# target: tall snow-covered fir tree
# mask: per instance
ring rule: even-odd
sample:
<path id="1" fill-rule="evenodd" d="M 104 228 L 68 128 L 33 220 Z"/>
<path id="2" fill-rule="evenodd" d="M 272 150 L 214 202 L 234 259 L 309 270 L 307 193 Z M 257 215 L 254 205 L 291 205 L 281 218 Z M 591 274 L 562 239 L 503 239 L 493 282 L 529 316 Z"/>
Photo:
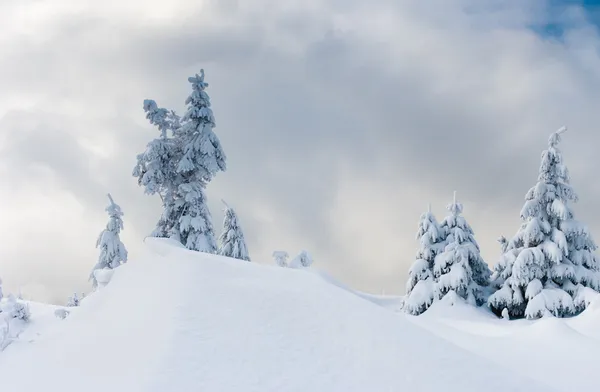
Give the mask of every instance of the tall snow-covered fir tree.
<path id="1" fill-rule="evenodd" d="M 239 223 L 237 214 L 233 209 L 223 201 L 225 207 L 225 211 L 223 226 L 223 231 L 219 238 L 220 243 L 219 254 L 225 256 L 243 260 L 250 261 L 249 255 L 243 232 Z"/>
<path id="2" fill-rule="evenodd" d="M 597 248 L 586 226 L 575 220 L 568 202 L 576 202 L 578 197 L 570 185 L 569 171 L 563 162 L 562 154 L 558 147 L 562 134 L 567 130 L 563 127 L 550 135 L 547 148 L 542 154 L 537 183 L 526 193 L 524 206 L 520 214 L 522 223 L 517 233 L 508 243 L 504 253 L 494 269 L 493 282 L 498 289 L 488 300 L 488 304 L 498 316 L 506 309 L 511 318 L 539 318 L 549 313 L 558 317 L 570 316 L 581 312 L 587 305 L 589 290 L 600 291 L 600 264 L 594 252 Z"/>
<path id="3" fill-rule="evenodd" d="M 94 271 L 102 269 L 112 269 L 116 268 L 127 261 L 128 252 L 119 237 L 120 232 L 123 228 L 123 223 L 122 219 L 123 213 L 120 207 L 115 203 L 110 194 L 108 194 L 109 204 L 105 209 L 109 216 L 109 221 L 104 229 L 98 237 L 96 247 L 100 249 L 100 253 L 99 258 L 90 275 L 89 280 L 92 280 L 94 288 L 97 287 L 98 283 L 94 274 Z"/>
<path id="4" fill-rule="evenodd" d="M 444 244 L 445 232 L 440 226 L 429 207 L 428 211 L 421 215 L 418 225 L 418 229 L 416 238 L 419 242 L 419 248 L 417 252 L 416 259 L 409 271 L 409 278 L 406 285 L 406 298 L 404 304 L 404 310 L 413 315 L 418 315 L 424 312 L 430 306 L 434 299 L 434 286 L 433 269 L 435 257 L 444 250 Z"/>
<path id="5" fill-rule="evenodd" d="M 144 153 L 138 155 L 138 162 L 132 174 L 138 178 L 139 184 L 145 187 L 146 193 L 160 195 L 163 203 L 163 213 L 152 235 L 160 237 L 170 237 L 179 241 L 189 249 L 213 253 L 217 252 L 217 248 L 211 214 L 208 208 L 205 188 L 218 172 L 226 170 L 226 157 L 219 140 L 213 130 L 215 122 L 211 108 L 210 99 L 205 90 L 208 85 L 204 80 L 204 70 L 188 79 L 192 86 L 192 92 L 186 100 L 187 110 L 182 119 L 175 112 L 160 108 L 151 100 L 144 101 L 144 109 L 150 122 L 161 130 L 161 137 L 152 141 Z"/>
<path id="6" fill-rule="evenodd" d="M 210 99 L 205 90 L 208 85 L 204 80 L 204 71 L 201 69 L 200 75 L 196 75 L 187 79 L 192 85 L 192 92 L 186 100 L 187 111 L 181 120 L 181 125 L 174 133 L 182 148 L 182 155 L 177 165 L 177 171 L 181 176 L 181 183 L 177 188 L 174 206 L 174 214 L 179 217 L 173 229 L 175 237 L 189 249 L 211 253 L 215 253 L 217 249 L 211 215 L 208 209 L 206 197 L 204 189 L 219 171 L 226 171 L 226 157 L 219 140 L 213 131 L 215 124 L 213 113 L 210 107 Z"/>
<path id="7" fill-rule="evenodd" d="M 143 106 L 147 118 L 151 124 L 156 126 L 160 132 L 160 137 L 153 140 L 148 144 L 146 150 L 137 156 L 137 162 L 132 174 L 138 178 L 138 185 L 145 187 L 145 193 L 152 195 L 157 194 L 161 197 L 163 211 L 154 231 L 150 234 L 155 237 L 169 237 L 178 217 L 174 215 L 174 200 L 177 188 L 181 181 L 180 176 L 177 172 L 177 165 L 181 157 L 181 147 L 177 140 L 170 134 L 180 127 L 180 118 L 172 111 L 158 107 L 154 100 L 145 100 Z"/>
<path id="8" fill-rule="evenodd" d="M 463 205 L 457 201 L 455 192 L 454 201 L 446 207 L 451 213 L 441 222 L 441 227 L 446 235 L 444 250 L 434 259 L 433 273 L 435 281 L 434 294 L 439 300 L 451 291 L 471 304 L 479 306 L 485 303 L 485 288 L 489 283 L 490 270 L 481 257 L 479 247 L 474 237 L 473 230 L 462 215 Z"/>

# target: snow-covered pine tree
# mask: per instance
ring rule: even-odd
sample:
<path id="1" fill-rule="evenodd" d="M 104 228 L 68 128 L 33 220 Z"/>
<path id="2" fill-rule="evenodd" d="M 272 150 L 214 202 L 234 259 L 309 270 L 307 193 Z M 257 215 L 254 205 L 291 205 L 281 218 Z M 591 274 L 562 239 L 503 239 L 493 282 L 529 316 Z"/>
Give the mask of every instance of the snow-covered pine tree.
<path id="1" fill-rule="evenodd" d="M 419 221 L 416 238 L 419 242 L 419 248 L 417 252 L 416 259 L 409 271 L 409 278 L 406 285 L 406 296 L 404 304 L 404 310 L 408 313 L 414 315 L 418 315 L 424 312 L 430 306 L 434 299 L 434 286 L 433 269 L 435 257 L 444 250 L 444 244 L 445 234 L 431 211 L 430 205 L 428 211 L 422 214 Z"/>
<path id="2" fill-rule="evenodd" d="M 471 304 L 479 306 L 485 303 L 485 288 L 489 283 L 490 270 L 481 257 L 479 247 L 474 237 L 473 230 L 462 215 L 463 205 L 456 201 L 456 191 L 453 203 L 449 204 L 447 208 L 451 213 L 442 221 L 441 226 L 447 236 L 444 251 L 435 257 L 433 272 L 435 280 L 434 293 L 439 300 L 451 291 Z"/>
<path id="3" fill-rule="evenodd" d="M 177 130 L 180 126 L 180 119 L 174 111 L 168 111 L 164 108 L 159 108 L 154 100 L 145 100 L 143 106 L 147 118 L 151 124 L 156 126 L 160 132 L 160 137 L 153 140 L 148 144 L 146 150 L 137 156 L 137 162 L 132 175 L 138 178 L 138 184 L 144 187 L 146 194 L 159 194 L 163 205 L 163 212 L 155 229 L 151 235 L 155 237 L 169 237 L 177 219 L 173 209 L 175 192 L 180 182 L 180 176 L 177 172 L 177 165 L 182 155 L 181 148 L 177 140 L 170 136 L 169 131 Z"/>
<path id="4" fill-rule="evenodd" d="M 586 226 L 575 220 L 569 202 L 576 202 L 578 197 L 570 185 L 569 173 L 563 162 L 562 154 L 558 147 L 562 134 L 566 131 L 564 127 L 551 134 L 548 143 L 548 149 L 543 151 L 537 184 L 526 193 L 524 206 L 521 211 L 521 226 L 517 233 L 508 243 L 506 250 L 495 267 L 492 279 L 498 290 L 489 298 L 488 304 L 499 317 L 506 309 L 511 318 L 540 318 L 548 313 L 560 317 L 574 315 L 583 310 L 588 304 L 586 292 L 600 290 L 599 262 L 594 252 L 597 248 Z"/>
<path id="5" fill-rule="evenodd" d="M 123 223 L 122 219 L 123 213 L 120 207 L 115 203 L 110 194 L 108 196 L 110 203 L 105 209 L 109 216 L 109 221 L 106 226 L 106 229 L 102 231 L 98 238 L 96 247 L 100 249 L 100 253 L 99 258 L 90 275 L 89 280 L 92 280 L 94 288 L 97 287 L 98 283 L 93 271 L 104 269 L 112 269 L 116 268 L 127 261 L 128 252 L 119 237 L 120 232 L 123 228 Z"/>
<path id="6" fill-rule="evenodd" d="M 226 170 L 226 157 L 219 140 L 213 131 L 215 124 L 213 113 L 210 107 L 210 99 L 205 90 L 208 85 L 204 80 L 204 71 L 201 69 L 200 75 L 196 75 L 187 79 L 192 85 L 192 92 L 186 100 L 187 111 L 181 120 L 181 127 L 173 132 L 182 149 L 182 156 L 177 165 L 177 170 L 181 177 L 181 182 L 177 189 L 174 207 L 174 214 L 179 217 L 173 229 L 175 236 L 189 249 L 213 253 L 217 251 L 211 215 L 208 209 L 204 189 L 218 172 Z"/>
<path id="7" fill-rule="evenodd" d="M 274 251 L 272 255 L 276 263 L 279 267 L 288 267 L 287 260 L 289 258 L 289 254 L 285 251 Z"/>
<path id="8" fill-rule="evenodd" d="M 222 201 L 225 206 L 223 227 L 223 231 L 219 238 L 220 242 L 219 254 L 225 256 L 243 260 L 250 261 L 250 259 L 243 232 L 239 223 L 236 212 L 224 201 Z"/>

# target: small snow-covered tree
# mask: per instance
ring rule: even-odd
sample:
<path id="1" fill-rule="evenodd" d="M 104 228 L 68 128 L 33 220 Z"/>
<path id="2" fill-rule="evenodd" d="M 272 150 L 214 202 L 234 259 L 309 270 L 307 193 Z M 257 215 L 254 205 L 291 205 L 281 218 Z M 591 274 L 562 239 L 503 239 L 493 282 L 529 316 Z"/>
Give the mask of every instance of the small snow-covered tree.
<path id="1" fill-rule="evenodd" d="M 181 183 L 177 186 L 174 209 L 176 216 L 180 216 L 174 227 L 175 235 L 188 249 L 213 253 L 217 251 L 211 215 L 208 209 L 204 189 L 219 171 L 226 171 L 226 157 L 219 140 L 213 131 L 215 120 L 211 109 L 210 99 L 205 90 L 208 85 L 204 80 L 204 71 L 201 69 L 200 75 L 196 75 L 187 79 L 192 84 L 192 92 L 186 101 L 187 110 L 181 121 L 181 126 L 174 133 L 176 139 L 181 146 L 182 155 L 177 165 L 177 171 L 181 177 Z"/>
<path id="2" fill-rule="evenodd" d="M 418 229 L 416 238 L 419 242 L 419 248 L 417 252 L 416 259 L 409 271 L 409 277 L 406 286 L 406 297 L 404 303 L 404 310 L 413 315 L 418 315 L 424 312 L 430 306 L 434 299 L 433 285 L 434 281 L 433 274 L 433 267 L 435 258 L 444 248 L 444 230 L 440 226 L 429 207 L 428 211 L 421 215 L 418 225 Z"/>
<path id="3" fill-rule="evenodd" d="M 435 257 L 433 272 L 435 283 L 434 289 L 436 297 L 440 299 L 452 291 L 472 305 L 482 305 L 485 301 L 484 287 L 488 285 L 491 272 L 481 257 L 479 247 L 474 237 L 473 230 L 462 215 L 463 205 L 456 201 L 456 191 L 454 201 L 447 207 L 450 213 L 442 222 L 441 226 L 447 236 L 444 251 Z"/>
<path id="4" fill-rule="evenodd" d="M 289 254 L 285 251 L 274 251 L 272 255 L 277 265 L 281 267 L 288 267 L 287 260 L 289 258 Z"/>
<path id="5" fill-rule="evenodd" d="M 66 306 L 69 307 L 76 307 L 80 305 L 80 300 L 76 292 L 75 294 L 74 292 L 73 296 L 69 297 Z"/>
<path id="6" fill-rule="evenodd" d="M 521 211 L 521 226 L 516 234 L 508 243 L 504 253 L 494 269 L 493 281 L 498 290 L 489 298 L 488 304 L 499 317 L 506 309 L 511 318 L 527 317 L 533 319 L 549 314 L 559 317 L 577 314 L 587 306 L 588 290 L 600 291 L 600 264 L 594 252 L 597 248 L 586 226 L 575 220 L 568 202 L 576 202 L 578 197 L 570 185 L 569 171 L 563 162 L 562 154 L 558 147 L 562 134 L 567 130 L 563 127 L 549 136 L 548 149 L 543 150 L 537 183 L 526 193 L 524 206 Z"/>
<path id="7" fill-rule="evenodd" d="M 291 268 L 306 268 L 312 265 L 313 261 L 312 257 L 307 251 L 303 250 L 293 259 L 292 259 L 288 266 Z"/>
<path id="8" fill-rule="evenodd" d="M 180 127 L 180 120 L 176 113 L 163 108 L 159 108 L 154 100 L 145 100 L 143 106 L 147 118 L 151 124 L 156 126 L 160 132 L 160 137 L 153 140 L 148 144 L 145 151 L 137 156 L 137 162 L 132 174 L 138 179 L 138 184 L 144 187 L 146 193 L 151 195 L 158 194 L 161 198 L 163 206 L 163 211 L 154 231 L 150 234 L 155 237 L 169 237 L 178 217 L 174 215 L 173 205 L 176 191 L 181 179 L 176 169 L 178 162 L 181 157 L 181 147 L 177 140 L 171 136 L 172 132 Z"/>
<path id="9" fill-rule="evenodd" d="M 225 211 L 223 226 L 223 231 L 219 238 L 220 242 L 219 254 L 225 256 L 243 260 L 250 261 L 250 259 L 243 232 L 239 223 L 237 214 L 224 200 Z"/>
<path id="10" fill-rule="evenodd" d="M 89 279 L 93 281 L 93 286 L 97 287 L 98 283 L 94 272 L 97 270 L 108 269 L 112 269 L 116 268 L 127 261 L 128 252 L 120 239 L 120 232 L 123 228 L 123 223 L 122 219 L 123 213 L 120 207 L 115 203 L 110 194 L 107 194 L 110 202 L 106 209 L 109 216 L 109 221 L 106 227 L 99 236 L 97 242 L 96 247 L 100 249 L 100 253 L 98 261 L 92 270 Z"/>

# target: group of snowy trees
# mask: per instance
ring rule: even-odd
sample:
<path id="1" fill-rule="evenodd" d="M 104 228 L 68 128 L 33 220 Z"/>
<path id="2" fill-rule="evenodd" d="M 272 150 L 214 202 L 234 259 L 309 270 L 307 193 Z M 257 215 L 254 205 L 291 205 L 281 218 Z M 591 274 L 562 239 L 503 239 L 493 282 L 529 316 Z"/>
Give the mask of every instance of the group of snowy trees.
<path id="1" fill-rule="evenodd" d="M 191 250 L 218 254 L 229 257 L 250 261 L 247 245 L 236 212 L 225 203 L 223 230 L 219 238 L 219 246 L 215 239 L 214 230 L 205 192 L 206 187 L 219 171 L 226 171 L 226 157 L 219 140 L 213 130 L 215 123 L 209 97 L 205 90 L 208 85 L 204 80 L 204 70 L 189 79 L 192 91 L 185 101 L 187 109 L 182 118 L 175 111 L 159 108 L 154 100 L 144 100 L 143 108 L 150 123 L 159 129 L 159 137 L 148 143 L 145 151 L 137 156 L 137 161 L 132 174 L 148 195 L 160 195 L 163 212 L 150 236 L 175 239 Z M 101 254 L 89 277 L 94 288 L 98 287 L 100 278 L 127 261 L 128 253 L 120 238 L 120 233 L 123 228 L 122 211 L 109 194 L 109 204 L 106 210 L 109 216 L 109 222 L 96 241 Z M 75 295 L 69 299 L 70 306 L 78 306 L 80 301 Z"/>
<path id="2" fill-rule="evenodd" d="M 563 162 L 561 151 L 557 147 L 566 128 L 562 128 L 550 136 L 547 149 L 542 152 L 538 181 L 526 194 L 525 203 L 520 215 L 522 223 L 518 231 L 510 241 L 501 236 L 502 257 L 495 266 L 493 275 L 482 259 L 471 228 L 461 215 L 462 205 L 455 201 L 447 207 L 450 213 L 439 225 L 430 210 L 421 216 L 417 235 L 420 245 L 416 260 L 410 268 L 404 310 L 414 315 L 422 314 L 435 301 L 452 292 L 474 305 L 487 304 L 496 315 L 513 318 L 538 318 L 549 314 L 559 317 L 576 315 L 585 309 L 593 295 L 600 291 L 600 264 L 594 252 L 597 248 L 586 226 L 576 220 L 568 202 L 576 202 L 578 197 L 570 185 L 569 171 Z"/>
<path id="3" fill-rule="evenodd" d="M 218 254 L 243 260 L 251 261 L 244 236 L 236 212 L 225 203 L 225 214 L 223 231 L 217 245 L 212 222 L 212 217 L 208 208 L 205 190 L 209 182 L 220 172 L 226 170 L 226 157 L 219 139 L 213 130 L 216 125 L 209 96 L 205 91 L 209 84 L 205 82 L 204 69 L 200 73 L 188 78 L 192 91 L 185 101 L 187 109 L 182 118 L 173 111 L 158 107 L 154 100 L 145 100 L 143 108 L 150 123 L 158 128 L 160 136 L 148 143 L 146 150 L 137 156 L 137 162 L 132 172 L 147 194 L 160 196 L 163 208 L 163 212 L 151 235 L 155 237 L 167 237 L 177 240 L 191 250 Z"/>
<path id="4" fill-rule="evenodd" d="M 407 312 L 417 315 L 422 313 L 436 300 L 441 299 L 451 291 L 471 304 L 479 306 L 485 302 L 486 290 L 491 272 L 481 257 L 479 247 L 474 237 L 473 230 L 462 215 L 463 207 L 456 199 L 456 192 L 454 200 L 447 208 L 450 214 L 439 224 L 430 209 L 422 215 L 419 222 L 417 235 L 420 245 L 417 255 L 417 259 L 410 268 L 407 286 L 407 297 L 404 305 Z"/>

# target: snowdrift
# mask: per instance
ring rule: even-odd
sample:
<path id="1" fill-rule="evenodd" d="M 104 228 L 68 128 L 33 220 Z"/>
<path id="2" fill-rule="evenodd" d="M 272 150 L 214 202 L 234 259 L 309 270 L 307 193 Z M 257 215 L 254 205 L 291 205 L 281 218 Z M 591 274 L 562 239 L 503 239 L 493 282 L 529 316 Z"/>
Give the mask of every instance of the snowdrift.
<path id="1" fill-rule="evenodd" d="M 42 390 L 135 392 L 196 391 L 238 392 L 243 391 L 441 391 L 548 391 L 553 389 L 449 342 L 412 322 L 405 315 L 392 312 L 339 287 L 308 271 L 265 266 L 181 249 L 167 240 L 147 239 L 147 255 L 118 268 L 106 288 L 89 296 L 64 320 L 53 321 L 50 327 L 38 329 L 34 339 L 13 343 L 0 356 L 0 391 L 38 392 Z"/>

